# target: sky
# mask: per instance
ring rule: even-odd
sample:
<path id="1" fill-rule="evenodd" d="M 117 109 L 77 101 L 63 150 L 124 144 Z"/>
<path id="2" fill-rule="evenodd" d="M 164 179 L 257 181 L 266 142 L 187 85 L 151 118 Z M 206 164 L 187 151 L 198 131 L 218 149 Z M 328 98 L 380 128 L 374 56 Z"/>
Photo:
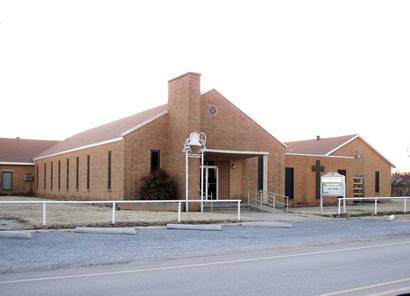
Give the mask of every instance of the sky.
<path id="1" fill-rule="evenodd" d="M 177 1 L 139 1 L 99 0 L 39 1 L 0 0 L 0 137 L 12 137 L 61 140 L 86 129 L 124 117 L 167 102 L 167 80 L 189 71 L 201 73 L 201 91 L 216 89 L 281 141 L 286 141 L 352 134 L 360 134 L 381 153 L 396 165 L 398 171 L 410 171 L 410 137 L 409 128 L 410 96 L 410 1 L 329 1 Z"/>

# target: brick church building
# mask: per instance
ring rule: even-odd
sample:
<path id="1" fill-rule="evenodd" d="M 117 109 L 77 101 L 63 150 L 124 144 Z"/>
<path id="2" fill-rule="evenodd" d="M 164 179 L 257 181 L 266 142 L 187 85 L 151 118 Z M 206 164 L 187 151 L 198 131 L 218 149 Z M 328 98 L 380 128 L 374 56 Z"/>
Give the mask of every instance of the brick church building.
<path id="1" fill-rule="evenodd" d="M 223 199 L 240 198 L 246 200 L 248 190 L 260 190 L 289 195 L 295 204 L 316 204 L 316 180 L 318 175 L 331 171 L 338 171 L 345 174 L 349 197 L 360 190 L 354 189 L 360 177 L 364 183 L 363 195 L 390 195 L 390 170 L 393 165 L 359 136 L 352 136 L 285 143 L 278 140 L 235 106 L 215 89 L 202 93 L 200 89 L 200 73 L 188 73 L 168 81 L 168 103 L 104 125 L 87 130 L 61 141 L 49 141 L 10 139 L 0 139 L 0 194 L 32 194 L 59 199 L 109 200 L 127 199 L 139 199 L 138 193 L 141 186 L 141 178 L 160 168 L 166 171 L 177 183 L 179 199 L 185 199 L 185 162 L 184 143 L 192 131 L 206 134 L 206 147 L 202 148 L 204 159 L 204 177 L 205 199 Z M 201 162 L 198 158 L 189 158 L 188 199 L 200 199 Z"/>

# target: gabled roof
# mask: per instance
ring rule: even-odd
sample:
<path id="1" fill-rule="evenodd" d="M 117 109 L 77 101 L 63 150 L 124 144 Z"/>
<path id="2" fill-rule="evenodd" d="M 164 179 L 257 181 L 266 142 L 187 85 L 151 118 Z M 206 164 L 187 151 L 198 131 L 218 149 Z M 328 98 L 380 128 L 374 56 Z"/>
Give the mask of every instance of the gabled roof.
<path id="1" fill-rule="evenodd" d="M 46 150 L 36 155 L 35 159 L 38 159 L 63 153 L 90 147 L 122 140 L 124 136 L 133 131 L 154 120 L 168 112 L 168 105 L 165 104 L 115 121 L 96 127 L 74 135 L 60 142 Z"/>
<path id="2" fill-rule="evenodd" d="M 347 142 L 353 139 L 359 135 L 355 134 L 354 135 L 350 135 L 335 137 L 324 138 L 320 138 L 320 140 L 315 139 L 303 140 L 299 141 L 285 142 L 287 146 L 286 152 L 289 153 L 300 154 L 323 155 L 328 155 L 337 148 L 339 148 Z"/>
<path id="3" fill-rule="evenodd" d="M 357 134 L 353 134 L 355 135 L 350 135 L 335 137 L 315 139 L 306 140 L 289 142 L 284 143 L 287 145 L 286 154 L 296 154 L 305 155 L 316 156 L 339 157 L 334 155 L 334 153 L 357 138 L 359 138 L 384 159 L 395 169 L 395 165 L 383 155 L 379 152 L 371 145 L 361 136 Z"/>
<path id="4" fill-rule="evenodd" d="M 201 92 L 201 96 L 204 96 L 209 93 L 214 92 L 216 93 L 223 98 L 231 105 L 241 113 L 248 118 L 253 122 L 261 129 L 273 138 L 278 143 L 286 148 L 287 147 L 286 143 L 284 143 L 279 140 L 275 137 L 268 131 L 259 124 L 252 118 L 243 111 L 218 91 L 215 89 L 211 89 L 207 91 L 202 93 Z"/>
<path id="5" fill-rule="evenodd" d="M 0 164 L 33 164 L 33 158 L 38 154 L 52 146 L 58 143 L 58 141 L 40 140 L 25 139 L 15 138 L 0 138 Z"/>

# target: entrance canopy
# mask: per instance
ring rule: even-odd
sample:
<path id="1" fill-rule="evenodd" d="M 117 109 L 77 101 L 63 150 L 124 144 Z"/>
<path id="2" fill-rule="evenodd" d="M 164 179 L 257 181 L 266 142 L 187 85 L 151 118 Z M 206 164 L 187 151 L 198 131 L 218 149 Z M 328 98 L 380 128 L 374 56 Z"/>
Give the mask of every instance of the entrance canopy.
<path id="1" fill-rule="evenodd" d="M 241 159 L 245 159 L 253 157 L 269 155 L 269 152 L 259 151 L 248 151 L 232 150 L 210 149 L 207 148 L 202 151 L 205 152 L 206 158 L 208 158 L 216 160 L 223 160 L 221 159 L 230 160 Z"/>

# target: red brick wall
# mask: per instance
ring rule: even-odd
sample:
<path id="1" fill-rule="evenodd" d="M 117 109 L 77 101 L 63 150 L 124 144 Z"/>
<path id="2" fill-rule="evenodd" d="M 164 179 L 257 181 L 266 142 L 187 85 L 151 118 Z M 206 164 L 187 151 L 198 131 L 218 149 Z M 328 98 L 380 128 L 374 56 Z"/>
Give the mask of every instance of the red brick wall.
<path id="1" fill-rule="evenodd" d="M 23 195 L 29 195 L 33 194 L 33 181 L 24 181 L 24 175 L 28 173 L 34 174 L 33 170 L 34 166 L 33 165 L 29 166 L 15 165 L 0 165 L 0 195 L 10 195 L 14 194 Z M 12 191 L 6 190 L 2 190 L 2 172 L 13 172 L 12 179 Z"/>
<path id="2" fill-rule="evenodd" d="M 124 179 L 124 158 L 123 141 L 112 143 L 97 146 L 42 159 L 34 161 L 39 173 L 38 180 L 39 187 L 36 191 L 36 195 L 61 199 L 105 200 L 114 200 L 123 199 Z M 108 181 L 108 151 L 112 151 L 112 188 L 110 192 L 107 187 Z M 87 180 L 86 176 L 87 172 L 87 168 L 86 163 L 87 159 L 87 155 L 90 155 L 90 189 L 87 191 Z M 76 157 L 79 157 L 79 190 L 76 189 Z M 69 160 L 69 190 L 65 189 L 67 184 L 66 179 L 67 157 Z M 60 189 L 58 187 L 58 163 L 59 159 L 61 162 Z M 53 186 L 51 189 L 51 162 L 53 162 Z M 44 189 L 44 164 L 46 164 L 46 186 Z"/>
<path id="3" fill-rule="evenodd" d="M 245 151 L 256 151 L 269 152 L 268 161 L 268 190 L 274 192 L 283 194 L 284 190 L 285 149 L 283 145 L 245 114 L 214 89 L 201 96 L 201 131 L 205 132 L 207 136 L 207 148 L 215 149 Z M 247 189 L 257 190 L 257 158 L 253 157 L 243 162 L 238 162 L 239 167 L 235 173 L 239 180 L 243 180 L 243 186 L 241 190 L 242 195 L 247 195 Z M 208 110 L 210 106 L 215 106 L 218 112 L 214 115 L 210 115 Z M 239 176 L 239 171 L 242 167 L 242 176 Z M 235 189 L 238 186 L 234 185 Z M 232 181 L 236 181 L 231 178 Z"/>
<path id="4" fill-rule="evenodd" d="M 151 162 L 150 164 L 151 150 L 160 150 L 160 163 L 161 169 L 168 171 L 166 166 L 167 162 L 168 126 L 168 115 L 163 115 L 163 116 L 129 134 L 124 137 L 124 199 L 139 199 L 138 194 L 141 184 L 141 178 L 150 174 Z"/>

